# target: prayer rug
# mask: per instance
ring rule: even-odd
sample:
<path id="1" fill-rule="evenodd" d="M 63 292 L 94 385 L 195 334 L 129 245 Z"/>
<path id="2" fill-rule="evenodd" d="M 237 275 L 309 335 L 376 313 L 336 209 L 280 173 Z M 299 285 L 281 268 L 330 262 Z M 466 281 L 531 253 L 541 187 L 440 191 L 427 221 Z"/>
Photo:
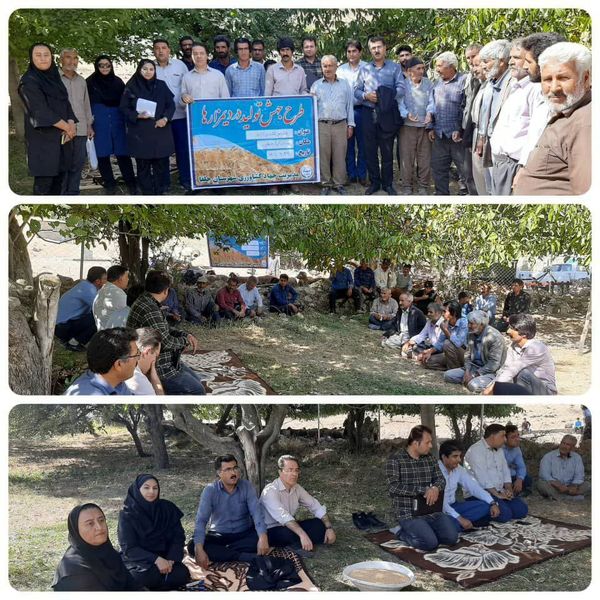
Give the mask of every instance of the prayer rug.
<path id="1" fill-rule="evenodd" d="M 186 550 L 183 562 L 190 572 L 192 582 L 203 580 L 207 591 L 222 592 L 234 592 L 249 591 L 245 578 L 249 568 L 249 563 L 237 561 L 218 563 L 212 563 L 206 571 L 198 566 L 194 559 L 188 555 Z M 272 548 L 270 556 L 288 559 L 293 561 L 297 573 L 302 582 L 292 586 L 283 591 L 300 591 L 315 592 L 319 590 L 307 572 L 302 560 L 292 551 L 281 548 Z"/>
<path id="2" fill-rule="evenodd" d="M 200 351 L 194 355 L 182 354 L 180 359 L 200 375 L 208 395 L 278 395 L 260 376 L 244 366 L 239 358 L 232 350 L 228 350 Z"/>
<path id="3" fill-rule="evenodd" d="M 451 546 L 441 546 L 434 552 L 420 551 L 406 545 L 387 530 L 365 535 L 366 539 L 376 544 L 399 559 L 415 566 L 438 574 L 445 579 L 456 582 L 463 588 L 472 588 L 495 580 L 501 577 L 549 559 L 564 555 L 591 546 L 591 528 L 584 526 L 555 521 L 530 515 L 523 519 L 506 523 L 493 522 L 487 527 L 461 533 L 458 544 Z"/>

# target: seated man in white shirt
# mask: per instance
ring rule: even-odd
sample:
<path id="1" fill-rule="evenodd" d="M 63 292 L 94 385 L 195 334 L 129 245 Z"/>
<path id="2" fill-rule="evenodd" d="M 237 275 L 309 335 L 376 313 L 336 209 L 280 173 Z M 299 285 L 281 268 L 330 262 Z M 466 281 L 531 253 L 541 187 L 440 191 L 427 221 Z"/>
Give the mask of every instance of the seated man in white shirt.
<path id="1" fill-rule="evenodd" d="M 478 483 L 461 464 L 462 451 L 458 443 L 453 440 L 447 440 L 440 445 L 439 452 L 439 465 L 446 482 L 444 491 L 443 512 L 449 515 L 453 520 L 459 532 L 488 524 L 490 518 L 496 518 L 500 513 L 497 501 L 485 490 Z M 469 498 L 463 501 L 456 502 L 456 492 L 459 484 L 465 492 L 472 494 Z"/>
<path id="2" fill-rule="evenodd" d="M 238 288 L 246 306 L 246 316 L 253 318 L 257 316 L 263 316 L 264 314 L 263 300 L 257 287 L 258 279 L 254 276 L 250 276 L 245 283 Z"/>
<path id="3" fill-rule="evenodd" d="M 161 342 L 161 335 L 158 330 L 150 328 L 139 328 L 136 331 L 138 337 L 136 343 L 140 354 L 136 368 L 132 377 L 124 382 L 133 395 L 164 395 L 164 391 L 155 367 L 156 360 L 160 354 Z"/>
<path id="4" fill-rule="evenodd" d="M 279 478 L 266 485 L 261 494 L 260 501 L 264 513 L 269 545 L 275 547 L 284 547 L 288 546 L 294 551 L 302 556 L 310 556 L 315 544 L 333 544 L 337 538 L 326 512 L 326 507 L 322 505 L 297 483 L 300 472 L 300 467 L 298 459 L 290 455 L 283 455 L 278 460 Z M 306 507 L 315 517 L 297 522 L 294 516 L 300 506 Z"/>
<path id="5" fill-rule="evenodd" d="M 129 273 L 128 268 L 120 265 L 112 265 L 107 271 L 107 281 L 105 285 L 100 288 L 94 300 L 92 309 L 97 330 L 109 329 L 117 327 L 125 327 L 129 310 L 126 291 L 129 281 Z"/>

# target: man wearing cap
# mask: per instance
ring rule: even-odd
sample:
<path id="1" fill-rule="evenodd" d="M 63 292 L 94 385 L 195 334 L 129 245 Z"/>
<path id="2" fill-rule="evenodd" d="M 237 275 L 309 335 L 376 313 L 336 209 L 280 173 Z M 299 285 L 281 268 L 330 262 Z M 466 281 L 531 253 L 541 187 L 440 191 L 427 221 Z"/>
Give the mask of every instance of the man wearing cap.
<path id="1" fill-rule="evenodd" d="M 218 321 L 220 317 L 217 306 L 211 293 L 208 289 L 209 281 L 207 277 L 203 275 L 196 280 L 196 288 L 190 288 L 186 290 L 185 298 L 186 306 L 186 319 L 192 323 L 197 324 L 207 324 Z"/>

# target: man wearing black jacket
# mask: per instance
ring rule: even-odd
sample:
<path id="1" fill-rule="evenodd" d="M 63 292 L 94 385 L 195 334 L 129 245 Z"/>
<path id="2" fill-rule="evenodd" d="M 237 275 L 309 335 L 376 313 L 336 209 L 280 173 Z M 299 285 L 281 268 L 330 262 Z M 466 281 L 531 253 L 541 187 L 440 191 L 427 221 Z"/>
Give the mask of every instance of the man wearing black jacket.
<path id="1" fill-rule="evenodd" d="M 382 347 L 387 348 L 401 349 L 413 336 L 417 335 L 422 331 L 426 324 L 426 318 L 422 311 L 413 305 L 413 295 L 408 292 L 404 292 L 400 295 L 399 304 L 399 309 L 394 320 L 393 325 L 389 330 L 385 332 L 382 341 Z"/>

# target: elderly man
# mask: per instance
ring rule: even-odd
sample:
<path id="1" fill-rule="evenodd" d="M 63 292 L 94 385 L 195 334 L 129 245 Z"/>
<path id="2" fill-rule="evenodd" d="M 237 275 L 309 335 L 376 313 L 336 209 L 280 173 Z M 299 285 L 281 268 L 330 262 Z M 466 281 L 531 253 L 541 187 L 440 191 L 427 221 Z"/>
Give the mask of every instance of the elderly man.
<path id="1" fill-rule="evenodd" d="M 466 386 L 468 390 L 474 393 L 481 393 L 494 379 L 498 370 L 502 367 L 506 359 L 506 346 L 502 334 L 488 324 L 490 319 L 487 314 L 480 310 L 474 310 L 467 317 L 469 331 L 465 356 L 465 363 L 464 368 L 450 369 L 444 373 L 444 379 L 447 383 L 462 384 Z"/>
<path id="2" fill-rule="evenodd" d="M 408 342 L 414 337 L 419 335 L 427 323 L 426 317 L 417 307 L 413 305 L 413 295 L 409 292 L 401 292 L 399 299 L 399 309 L 395 317 L 391 328 L 386 331 L 382 340 L 382 347 L 394 348 L 401 349 L 405 357 L 409 351 Z"/>
<path id="3" fill-rule="evenodd" d="M 527 474 L 527 468 L 520 445 L 520 436 L 518 426 L 511 424 L 507 424 L 505 429 L 506 435 L 506 442 L 503 449 L 508 466 L 510 470 L 513 487 L 513 492 L 515 496 L 520 495 L 524 497 L 531 493 L 532 481 L 531 477 Z"/>
<path id="4" fill-rule="evenodd" d="M 183 78 L 181 89 L 181 105 L 190 104 L 196 99 L 225 98 L 230 98 L 229 90 L 224 75 L 218 70 L 213 68 L 208 65 L 208 50 L 206 44 L 195 42 L 192 47 L 192 56 L 194 63 L 194 69 L 188 72 Z"/>
<path id="5" fill-rule="evenodd" d="M 536 332 L 536 324 L 534 319 L 531 315 L 523 314 L 517 314 L 509 316 L 508 334 L 512 342 L 508 350 L 505 364 L 498 372 L 493 382 L 483 391 L 483 395 L 557 395 L 555 365 L 549 349 L 543 342 L 534 339 Z"/>
<path id="6" fill-rule="evenodd" d="M 185 294 L 186 314 L 186 320 L 195 324 L 209 325 L 213 323 L 217 323 L 220 319 L 218 308 L 215 302 L 212 294 L 208 288 L 209 284 L 209 279 L 203 275 L 198 278 L 196 282 L 196 287 L 187 289 Z"/>
<path id="7" fill-rule="evenodd" d="M 307 87 L 310 89 L 316 81 L 323 77 L 324 73 L 322 69 L 322 59 L 317 58 L 317 42 L 315 37 L 310 35 L 302 38 L 301 42 L 303 54 L 302 58 L 296 63 L 305 70 Z"/>
<path id="8" fill-rule="evenodd" d="M 245 283 L 240 286 L 239 291 L 246 306 L 246 315 L 253 319 L 257 316 L 263 316 L 264 312 L 262 297 L 257 287 L 258 279 L 254 276 L 250 276 Z"/>
<path id="9" fill-rule="evenodd" d="M 320 504 L 317 499 L 311 496 L 298 482 L 301 470 L 299 460 L 291 455 L 283 455 L 277 461 L 279 476 L 276 480 L 266 485 L 260 496 L 260 503 L 264 512 L 269 545 L 275 547 L 290 547 L 293 551 L 302 556 L 311 555 L 315 544 L 333 544 L 337 538 L 328 515 L 326 507 Z M 296 520 L 295 516 L 300 506 L 314 514 L 311 519 Z"/>
<path id="10" fill-rule="evenodd" d="M 542 81 L 542 92 L 550 111 L 550 119 L 536 146 L 529 156 L 514 188 L 515 195 L 578 195 L 584 193 L 590 189 L 592 165 L 591 156 L 592 141 L 591 118 L 591 69 L 592 55 L 590 50 L 580 44 L 561 42 L 546 49 L 539 57 Z"/>
<path id="11" fill-rule="evenodd" d="M 312 85 L 310 91 L 317 99 L 317 108 L 319 139 L 319 153 L 322 195 L 327 195 L 334 189 L 340 195 L 347 195 L 344 186 L 346 179 L 346 160 L 347 140 L 352 136 L 355 124 L 353 102 L 353 92 L 346 80 L 337 77 L 337 58 L 332 55 L 325 55 L 320 62 L 322 67 L 323 77 L 315 81 Z"/>
<path id="12" fill-rule="evenodd" d="M 93 312 L 97 330 L 126 326 L 125 325 L 130 308 L 127 305 L 127 297 L 126 290 L 128 286 L 129 278 L 129 272 L 126 267 L 119 265 L 112 265 L 107 272 L 107 282 L 98 292 L 94 300 L 92 312 Z"/>
<path id="13" fill-rule="evenodd" d="M 387 331 L 393 329 L 394 325 L 394 319 L 398 310 L 398 302 L 392 298 L 390 289 L 384 286 L 380 291 L 379 297 L 375 299 L 371 306 L 368 329 L 379 331 Z"/>
<path id="14" fill-rule="evenodd" d="M 86 146 L 87 138 L 94 138 L 93 119 L 86 80 L 77 72 L 79 58 L 77 50 L 70 47 L 61 51 L 60 58 L 61 72 L 61 80 L 67 90 L 69 101 L 77 119 L 76 128 L 76 136 L 72 139 L 73 155 L 70 166 L 63 180 L 61 194 L 66 195 L 79 195 L 80 191 L 81 173 L 87 157 Z"/>
<path id="15" fill-rule="evenodd" d="M 329 278 L 331 282 L 331 289 L 329 295 L 329 305 L 330 313 L 334 314 L 336 311 L 336 301 L 341 298 L 345 301 L 352 298 L 355 311 L 365 312 L 360 306 L 360 298 L 358 289 L 354 287 L 353 275 L 349 269 L 340 263 L 336 263 L 335 267 L 332 271 Z"/>
<path id="16" fill-rule="evenodd" d="M 146 328 L 140 328 L 136 330 L 137 336 L 136 344 L 140 354 L 138 360 L 133 376 L 124 382 L 133 395 L 142 395 L 146 396 L 165 395 L 164 389 L 156 370 L 156 360 L 160 354 L 161 342 L 161 336 L 160 332 L 154 329 Z"/>
<path id="17" fill-rule="evenodd" d="M 508 293 L 505 299 L 501 318 L 498 321 L 495 326 L 500 332 L 506 332 L 508 328 L 508 320 L 511 315 L 528 313 L 530 309 L 531 298 L 529 294 L 524 291 L 524 283 L 520 278 L 516 278 L 512 281 L 511 288 L 511 292 Z"/>
<path id="18" fill-rule="evenodd" d="M 225 72 L 225 77 L 231 97 L 246 97 L 250 98 L 263 96 L 265 87 L 265 72 L 264 68 L 261 64 L 251 60 L 250 39 L 241 36 L 234 41 L 234 51 L 238 58 L 237 62 L 230 65 Z"/>
<path id="19" fill-rule="evenodd" d="M 375 276 L 373 271 L 369 266 L 367 260 L 361 259 L 358 267 L 354 271 L 354 287 L 358 290 L 360 302 L 360 308 L 364 310 L 365 300 L 373 300 L 376 296 Z"/>
<path id="20" fill-rule="evenodd" d="M 426 313 L 427 322 L 421 331 L 416 335 L 410 338 L 402 348 L 403 355 L 414 358 L 420 362 L 423 360 L 420 357 L 423 352 L 432 348 L 438 342 L 442 335 L 442 331 L 441 326 L 444 322 L 444 307 L 440 304 L 431 302 L 427 308 Z"/>
<path id="21" fill-rule="evenodd" d="M 219 71 L 224 75 L 228 67 L 236 61 L 230 57 L 230 46 L 231 44 L 229 39 L 226 35 L 218 34 L 213 39 L 213 54 L 214 58 L 210 62 L 208 66 Z"/>
<path id="22" fill-rule="evenodd" d="M 578 439 L 572 435 L 565 435 L 562 439 L 558 448 L 549 452 L 542 457 L 539 470 L 539 478 L 537 482 L 537 488 L 541 495 L 552 500 L 583 500 L 585 496 L 590 493 L 591 489 L 590 483 L 584 480 L 585 475 L 583 462 L 581 456 L 574 451 Z"/>
<path id="23" fill-rule="evenodd" d="M 434 108 L 433 122 L 427 125 L 429 138 L 433 142 L 431 166 L 436 195 L 449 195 L 450 168 L 453 161 L 456 166 L 460 176 L 465 182 L 467 178 L 464 161 L 464 147 L 462 143 L 462 120 L 465 95 L 465 75 L 458 72 L 458 59 L 453 52 L 443 52 L 437 57 L 435 69 L 439 76 L 439 80 L 435 84 L 431 93 L 431 102 Z"/>
<path id="24" fill-rule="evenodd" d="M 238 279 L 230 276 L 227 281 L 227 284 L 217 292 L 216 299 L 216 303 L 219 308 L 219 313 L 222 319 L 233 320 L 243 319 L 246 315 L 246 306 L 242 296 L 238 288 Z"/>
<path id="25" fill-rule="evenodd" d="M 480 84 L 471 105 L 470 118 L 470 134 L 468 130 L 466 135 L 470 135 L 471 141 L 466 151 L 470 153 L 470 159 L 466 159 L 465 165 L 471 160 L 473 180 L 477 194 L 475 195 L 489 195 L 489 190 L 491 190 L 491 175 L 489 170 L 483 166 L 483 157 L 476 153 L 476 147 L 478 136 L 478 126 L 483 98 L 486 93 L 488 83 L 479 54 L 472 58 L 472 74 L 478 80 Z"/>
<path id="26" fill-rule="evenodd" d="M 292 316 L 298 313 L 302 307 L 298 302 L 298 293 L 289 283 L 289 276 L 283 272 L 279 278 L 279 282 L 273 286 L 270 292 L 269 299 L 270 306 L 268 311 Z"/>
<path id="27" fill-rule="evenodd" d="M 386 59 L 386 46 L 384 38 L 380 36 L 372 36 L 367 44 L 374 60 L 360 69 L 354 92 L 355 100 L 363 103 L 362 115 L 363 133 L 370 185 L 365 192 L 366 196 L 373 194 L 382 188 L 389 195 L 398 195 L 393 185 L 393 145 L 401 123 L 399 105 L 405 93 L 405 82 L 401 67 L 396 63 Z M 379 151 L 381 155 L 381 168 L 379 160 Z"/>

